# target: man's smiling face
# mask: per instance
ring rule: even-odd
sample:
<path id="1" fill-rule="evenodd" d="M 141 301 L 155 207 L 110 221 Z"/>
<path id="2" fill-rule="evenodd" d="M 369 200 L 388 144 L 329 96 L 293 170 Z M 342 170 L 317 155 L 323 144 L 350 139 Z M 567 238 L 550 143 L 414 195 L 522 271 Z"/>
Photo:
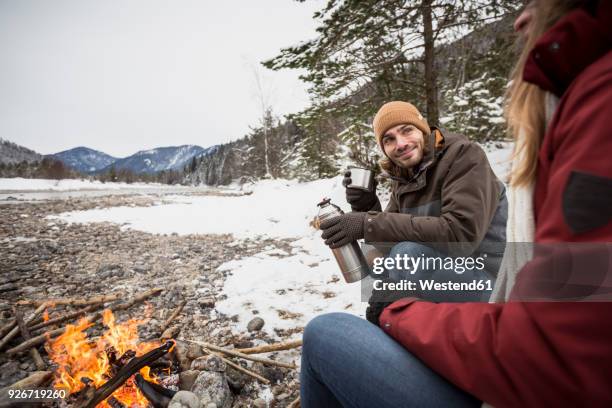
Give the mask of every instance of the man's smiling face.
<path id="1" fill-rule="evenodd" d="M 381 140 L 382 146 L 386 155 L 393 163 L 402 168 L 409 169 L 420 163 L 423 157 L 424 147 L 424 136 L 422 131 L 410 124 L 400 124 L 389 129 L 385 132 Z"/>

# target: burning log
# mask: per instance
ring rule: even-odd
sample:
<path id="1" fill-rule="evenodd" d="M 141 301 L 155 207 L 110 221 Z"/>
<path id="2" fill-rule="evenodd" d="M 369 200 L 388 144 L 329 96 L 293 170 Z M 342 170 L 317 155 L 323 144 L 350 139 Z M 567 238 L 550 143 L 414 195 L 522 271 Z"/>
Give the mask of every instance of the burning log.
<path id="1" fill-rule="evenodd" d="M 6 346 L 19 332 L 19 328 L 15 326 L 17 326 L 17 322 L 15 319 L 15 325 L 13 329 L 0 341 L 0 350 Z M 26 325 L 31 322 L 38 317 L 39 314 L 43 312 L 43 310 L 48 306 L 45 304 L 40 305 L 26 321 Z"/>
<path id="2" fill-rule="evenodd" d="M 24 351 L 30 348 L 44 343 L 47 339 L 64 333 L 65 328 L 60 328 L 54 330 L 48 331 L 25 342 L 11 349 L 7 350 L 6 354 L 16 354 Z M 129 302 L 112 305 L 108 308 L 113 311 L 130 309 L 135 304 L 140 303 L 150 297 L 158 294 L 164 290 L 161 288 L 155 288 L 142 293 L 130 301 Z M 88 321 L 93 322 L 99 320 L 103 314 L 102 312 L 98 312 L 88 317 Z M 4 344 L 5 337 L 0 344 L 0 350 Z M 43 306 L 38 308 L 42 310 Z M 15 330 L 15 334 L 19 330 Z M 5 342 L 11 341 L 10 339 Z"/>
<path id="3" fill-rule="evenodd" d="M 137 386 L 151 403 L 154 408 L 166 408 L 172 398 L 177 392 L 163 387 L 157 384 L 146 381 L 140 374 L 136 374 L 135 378 L 135 382 Z"/>
<path id="4" fill-rule="evenodd" d="M 108 398 L 107 402 L 111 407 L 112 408 L 126 408 L 124 404 L 119 401 L 112 396 Z"/>
<path id="5" fill-rule="evenodd" d="M 142 368 L 150 364 L 160 358 L 171 350 L 175 344 L 173 341 L 168 341 L 161 346 L 148 352 L 142 356 L 133 358 L 125 365 L 108 381 L 94 392 L 92 396 L 75 404 L 76 408 L 93 408 L 110 396 L 116 390 L 125 383 L 128 379 Z"/>
<path id="6" fill-rule="evenodd" d="M 28 341 L 32 337 L 23 318 L 23 314 L 19 308 L 15 307 L 14 312 L 16 321 L 23 338 Z M 41 356 L 36 348 L 32 347 L 30 350 L 30 354 L 35 363 L 36 366 L 39 371 L 43 371 L 46 367 L 46 366 Z"/>

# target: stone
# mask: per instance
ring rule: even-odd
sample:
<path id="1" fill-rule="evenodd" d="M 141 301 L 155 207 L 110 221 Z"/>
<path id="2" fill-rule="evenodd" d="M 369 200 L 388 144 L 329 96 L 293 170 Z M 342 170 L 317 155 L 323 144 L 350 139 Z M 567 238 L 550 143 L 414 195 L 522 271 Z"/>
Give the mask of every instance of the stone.
<path id="1" fill-rule="evenodd" d="M 191 360 L 187 356 L 187 345 L 183 342 L 177 341 L 175 346 L 174 353 L 176 361 L 178 361 L 181 371 L 185 371 L 190 369 L 191 364 Z"/>
<path id="2" fill-rule="evenodd" d="M 214 403 L 217 408 L 230 408 L 232 405 L 233 397 L 224 373 L 212 371 L 201 371 L 192 387 L 191 391 L 198 396 L 202 405 L 207 407 L 207 404 Z"/>
<path id="3" fill-rule="evenodd" d="M 204 356 L 204 353 L 201 346 L 197 344 L 191 343 L 190 343 L 187 348 L 187 358 L 194 360 L 200 357 Z"/>
<path id="4" fill-rule="evenodd" d="M 237 370 L 231 367 L 226 370 L 226 378 L 231 389 L 234 394 L 237 395 L 241 393 L 247 382 L 246 376 Z"/>
<path id="5" fill-rule="evenodd" d="M 182 390 L 191 390 L 192 387 L 196 379 L 200 373 L 199 371 L 195 370 L 185 370 L 187 371 L 182 371 L 179 375 L 179 389 Z"/>
<path id="6" fill-rule="evenodd" d="M 215 303 L 215 299 L 211 297 L 206 297 L 198 299 L 198 305 L 202 308 L 210 308 L 214 307 Z"/>
<path id="7" fill-rule="evenodd" d="M 282 382 L 285 377 L 285 373 L 278 367 L 269 367 L 262 365 L 256 364 L 258 365 L 254 365 L 255 371 L 261 375 L 269 380 L 273 384 Z"/>
<path id="8" fill-rule="evenodd" d="M 144 265 L 135 265 L 133 268 L 134 272 L 139 273 L 143 273 L 148 272 L 150 268 Z"/>
<path id="9" fill-rule="evenodd" d="M 191 370 L 204 370 L 216 372 L 225 372 L 227 367 L 226 363 L 222 359 L 217 356 L 213 355 L 208 356 L 200 357 L 193 360 L 191 366 Z"/>
<path id="10" fill-rule="evenodd" d="M 281 393 L 283 394 L 280 394 L 275 397 L 277 401 L 282 401 L 290 397 L 290 394 L 286 393 Z"/>
<path id="11" fill-rule="evenodd" d="M 265 323 L 263 319 L 259 317 L 254 317 L 247 325 L 247 330 L 250 332 L 258 331 L 262 329 Z"/>
<path id="12" fill-rule="evenodd" d="M 258 398 L 253 401 L 253 407 L 256 408 L 267 408 L 268 406 L 268 405 L 265 400 L 261 399 L 262 398 Z"/>
<path id="13" fill-rule="evenodd" d="M 201 406 L 200 401 L 197 395 L 189 391 L 182 390 L 177 392 L 171 400 L 167 408 L 200 408 Z"/>

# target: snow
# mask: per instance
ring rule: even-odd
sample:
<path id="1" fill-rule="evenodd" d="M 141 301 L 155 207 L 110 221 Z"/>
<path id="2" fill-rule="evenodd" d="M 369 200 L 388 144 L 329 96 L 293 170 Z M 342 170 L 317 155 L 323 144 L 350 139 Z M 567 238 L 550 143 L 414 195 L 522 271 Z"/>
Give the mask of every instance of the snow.
<path id="1" fill-rule="evenodd" d="M 103 183 L 99 181 L 94 181 L 79 179 L 64 179 L 60 180 L 40 179 L 12 178 L 0 178 L 0 192 L 5 191 L 47 191 L 51 190 L 56 191 L 87 190 L 105 190 L 134 189 L 149 188 L 153 186 L 160 188 L 169 187 L 161 184 L 143 183 L 131 183 L 133 184 L 111 182 Z"/>
<path id="2" fill-rule="evenodd" d="M 81 223 L 88 222 L 113 222 L 121 224 L 130 224 L 123 227 L 152 233 L 167 234 L 175 232 L 181 235 L 194 234 L 232 234 L 239 239 L 263 236 L 278 238 L 295 238 L 305 236 L 311 229 L 309 223 L 317 213 L 316 204 L 323 198 L 327 196 L 346 210 L 350 210 L 345 203 L 341 176 L 307 183 L 303 183 L 293 180 L 263 180 L 252 186 L 252 194 L 237 197 L 227 196 L 195 196 L 169 195 L 164 198 L 172 203 L 145 208 L 117 207 L 94 210 L 73 212 L 60 215 L 65 221 Z"/>
<path id="3" fill-rule="evenodd" d="M 342 311 L 363 316 L 367 305 L 361 302 L 361 287 L 360 283 L 346 284 L 342 278 L 331 252 L 314 231 L 309 235 L 292 243 L 293 248 L 289 256 L 280 258 L 264 251 L 254 256 L 227 262 L 220 267 L 221 270 L 228 270 L 232 273 L 225 282 L 222 294 L 227 295 L 226 299 L 216 304 L 217 311 L 230 315 L 238 313 L 237 328 L 243 330 L 251 319 L 256 316 L 263 318 L 266 323 L 263 329 L 274 335 L 274 329 L 285 330 L 305 326 L 308 321 L 318 314 L 335 311 Z"/>
<path id="4" fill-rule="evenodd" d="M 244 239 L 272 238 L 290 240 L 290 250 L 281 241 L 277 245 L 269 245 L 254 255 L 235 260 L 230 258 L 218 268 L 229 273 L 222 290 L 214 295 L 221 299 L 216 304 L 217 311 L 229 315 L 238 315 L 233 328 L 242 331 L 254 316 L 262 317 L 265 322 L 264 330 L 274 337 L 280 334 L 274 330 L 289 330 L 302 327 L 312 318 L 322 313 L 340 311 L 363 316 L 367 305 L 361 298 L 361 283 L 345 284 L 330 249 L 325 246 L 319 234 L 310 224 L 317 213 L 317 204 L 323 197 L 330 197 L 334 203 L 347 210 L 341 176 L 304 183 L 293 180 L 261 180 L 248 187 L 233 186 L 236 192 L 248 190 L 250 194 L 239 196 L 201 196 L 165 195 L 163 204 L 146 207 L 118 207 L 71 212 L 49 217 L 53 221 L 85 223 L 106 221 L 119 224 L 124 229 L 128 228 L 158 234 L 233 234 L 235 241 L 228 246 L 235 248 L 245 246 Z M 512 143 L 498 143 L 483 146 L 497 175 L 504 177 L 509 164 L 508 160 Z"/>

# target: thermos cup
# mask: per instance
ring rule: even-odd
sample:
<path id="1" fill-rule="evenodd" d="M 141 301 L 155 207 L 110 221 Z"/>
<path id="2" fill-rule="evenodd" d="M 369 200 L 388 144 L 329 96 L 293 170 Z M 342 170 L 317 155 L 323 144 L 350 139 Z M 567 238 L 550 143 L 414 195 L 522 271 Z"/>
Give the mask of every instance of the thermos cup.
<path id="1" fill-rule="evenodd" d="M 354 167 L 348 169 L 351 173 L 351 183 L 346 187 L 351 188 L 355 188 L 367 191 L 373 191 L 373 182 L 374 180 L 372 171 L 367 169 Z"/>

